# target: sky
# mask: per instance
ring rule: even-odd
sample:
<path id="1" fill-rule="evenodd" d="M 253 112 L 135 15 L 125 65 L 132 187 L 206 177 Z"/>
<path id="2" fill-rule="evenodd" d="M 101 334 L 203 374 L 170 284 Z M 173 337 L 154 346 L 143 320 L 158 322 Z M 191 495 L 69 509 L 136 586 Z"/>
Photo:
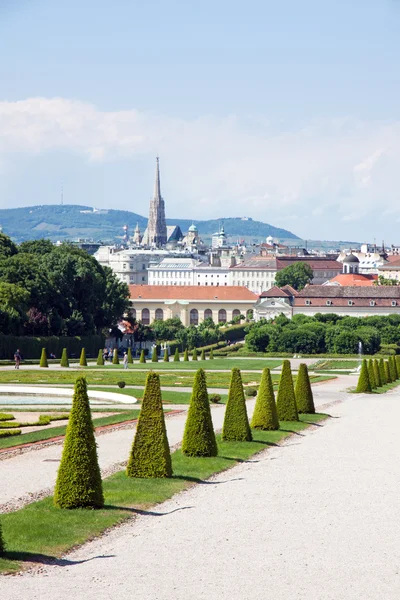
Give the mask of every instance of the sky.
<path id="1" fill-rule="evenodd" d="M 400 0 L 196 0 L 95 0 L 70 0 L 64 3 L 47 0 L 0 0 L 0 208 L 59 203 L 63 186 L 64 203 L 130 210 L 146 216 L 153 187 L 156 154 L 160 156 L 161 184 L 168 217 L 201 219 L 246 216 L 285 228 L 306 239 L 377 241 L 400 244 L 400 74 Z"/>

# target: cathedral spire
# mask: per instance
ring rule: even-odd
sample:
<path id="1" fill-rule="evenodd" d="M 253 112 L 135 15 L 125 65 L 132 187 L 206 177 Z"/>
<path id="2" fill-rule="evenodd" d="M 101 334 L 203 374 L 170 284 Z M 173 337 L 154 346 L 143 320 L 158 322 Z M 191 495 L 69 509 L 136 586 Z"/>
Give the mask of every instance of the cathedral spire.
<path id="1" fill-rule="evenodd" d="M 156 159 L 156 166 L 155 179 L 154 190 L 154 194 L 153 198 L 158 200 L 161 199 L 160 179 L 159 162 L 159 156 L 157 156 Z"/>
<path id="2" fill-rule="evenodd" d="M 157 155 L 156 160 L 156 167 L 154 191 L 154 195 L 150 203 L 149 219 L 147 229 L 147 245 L 159 247 L 165 245 L 167 242 L 167 230 L 165 218 L 165 206 L 164 201 L 161 195 L 160 182 L 159 158 Z"/>

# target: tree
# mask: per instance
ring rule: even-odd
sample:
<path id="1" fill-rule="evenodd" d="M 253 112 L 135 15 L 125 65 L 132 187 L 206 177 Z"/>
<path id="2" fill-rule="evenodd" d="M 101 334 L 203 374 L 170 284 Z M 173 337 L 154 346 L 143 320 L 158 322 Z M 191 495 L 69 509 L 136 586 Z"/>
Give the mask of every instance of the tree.
<path id="1" fill-rule="evenodd" d="M 44 368 L 48 368 L 48 363 L 46 349 L 42 347 L 42 351 L 40 361 L 40 367 Z"/>
<path id="2" fill-rule="evenodd" d="M 373 360 L 373 364 L 374 376 L 377 389 L 378 388 L 382 387 L 382 383 L 380 375 L 379 363 L 377 359 L 375 359 Z"/>
<path id="3" fill-rule="evenodd" d="M 136 432 L 126 471 L 128 477 L 151 478 L 172 477 L 172 472 L 171 458 L 165 423 L 160 385 L 160 379 L 158 374 L 150 372 L 147 376 L 144 394 Z"/>
<path id="4" fill-rule="evenodd" d="M 102 349 L 99 349 L 98 353 L 97 362 L 96 364 L 99 366 L 104 366 L 104 362 L 103 351 Z"/>
<path id="5" fill-rule="evenodd" d="M 178 332 L 185 330 L 184 326 L 178 317 L 174 317 L 169 319 L 163 320 L 155 320 L 150 326 L 154 334 L 155 339 L 159 341 L 171 341 L 177 339 Z"/>
<path id="6" fill-rule="evenodd" d="M 300 364 L 296 380 L 295 393 L 296 405 L 299 413 L 310 414 L 315 414 L 315 409 L 312 390 L 308 372 L 307 364 Z"/>
<path id="7" fill-rule="evenodd" d="M 158 362 L 158 357 L 157 348 L 156 344 L 153 349 L 152 356 L 151 360 L 153 363 Z"/>
<path id="8" fill-rule="evenodd" d="M 240 370 L 237 368 L 232 368 L 230 385 L 222 430 L 222 440 L 227 441 L 252 441 L 252 435 L 248 418 Z"/>
<path id="9" fill-rule="evenodd" d="M 356 389 L 356 393 L 370 393 L 372 390 L 369 375 L 368 367 L 366 359 L 363 359 L 360 373 Z"/>
<path id="10" fill-rule="evenodd" d="M 81 376 L 76 380 L 71 412 L 69 418 L 62 456 L 55 487 L 54 500 L 55 504 L 61 508 L 73 509 L 78 508 L 102 508 L 104 504 L 101 475 L 98 461 L 97 452 L 85 377 Z"/>
<path id="11" fill-rule="evenodd" d="M 275 430 L 279 429 L 279 423 L 275 401 L 272 381 L 270 371 L 267 367 L 263 371 L 251 423 L 251 427 L 263 430 Z"/>
<path id="12" fill-rule="evenodd" d="M 205 373 L 203 369 L 199 369 L 196 373 L 190 403 L 187 420 L 185 426 L 182 447 L 183 454 L 193 457 L 201 456 L 206 457 L 217 456 L 218 450 L 211 416 L 210 405 L 207 389 Z"/>
<path id="13" fill-rule="evenodd" d="M 12 242 L 11 238 L 6 235 L 2 233 L 0 233 L 0 257 L 4 258 L 8 258 L 18 253 L 18 249 L 16 245 Z"/>
<path id="14" fill-rule="evenodd" d="M 289 360 L 284 360 L 283 362 L 277 397 L 277 409 L 279 421 L 298 421 L 298 414 L 293 383 L 291 368 Z"/>
<path id="15" fill-rule="evenodd" d="M 140 358 L 139 362 L 143 364 L 143 363 L 147 363 L 146 362 L 145 352 L 143 348 L 141 351 Z"/>
<path id="16" fill-rule="evenodd" d="M 386 383 L 388 383 L 388 384 L 393 382 L 391 375 L 391 373 L 388 361 L 385 361 L 384 363 L 385 375 Z"/>
<path id="17" fill-rule="evenodd" d="M 29 240 L 22 242 L 19 246 L 19 252 L 22 253 L 35 254 L 39 256 L 43 256 L 45 254 L 52 252 L 54 248 L 54 244 L 48 239 L 42 239 L 44 238 L 36 240 Z"/>
<path id="18" fill-rule="evenodd" d="M 306 285 L 310 283 L 313 278 L 313 272 L 311 268 L 307 263 L 299 261 L 284 268 L 276 273 L 275 282 L 278 287 L 281 287 L 285 285 L 289 285 L 300 292 Z"/>
<path id="19" fill-rule="evenodd" d="M 65 348 L 63 348 L 62 353 L 60 364 L 61 367 L 69 367 L 69 362 L 68 358 L 67 349 Z"/>
<path id="20" fill-rule="evenodd" d="M 382 386 L 386 384 L 387 382 L 383 358 L 380 358 L 379 361 L 379 368 L 381 384 Z"/>
<path id="21" fill-rule="evenodd" d="M 376 389 L 377 386 L 376 385 L 374 373 L 372 358 L 371 360 L 370 358 L 367 364 L 368 364 L 368 375 L 370 383 L 371 389 L 372 390 Z"/>
<path id="22" fill-rule="evenodd" d="M 179 350 L 178 347 L 176 347 L 174 355 L 174 362 L 180 362 Z"/>
<path id="23" fill-rule="evenodd" d="M 197 354 L 197 350 L 198 349 L 194 348 L 192 354 L 192 361 L 197 361 L 198 359 Z"/>
<path id="24" fill-rule="evenodd" d="M 184 356 L 183 360 L 185 361 L 189 361 L 188 351 L 187 347 L 184 351 Z"/>
<path id="25" fill-rule="evenodd" d="M 168 350 L 166 347 L 164 351 L 163 361 L 165 362 L 169 362 L 169 357 Z"/>
<path id="26" fill-rule="evenodd" d="M 206 360 L 205 352 L 204 348 L 201 352 L 200 360 L 202 361 Z"/>
<path id="27" fill-rule="evenodd" d="M 80 358 L 80 363 L 79 363 L 81 367 L 85 367 L 88 366 L 87 363 L 85 348 L 82 348 Z"/>
<path id="28" fill-rule="evenodd" d="M 129 364 L 133 364 L 133 360 L 131 347 L 128 347 L 127 356 L 127 361 Z"/>
<path id="29" fill-rule="evenodd" d="M 116 365 L 120 364 L 119 363 L 118 351 L 117 348 L 114 348 L 113 355 L 112 364 Z"/>

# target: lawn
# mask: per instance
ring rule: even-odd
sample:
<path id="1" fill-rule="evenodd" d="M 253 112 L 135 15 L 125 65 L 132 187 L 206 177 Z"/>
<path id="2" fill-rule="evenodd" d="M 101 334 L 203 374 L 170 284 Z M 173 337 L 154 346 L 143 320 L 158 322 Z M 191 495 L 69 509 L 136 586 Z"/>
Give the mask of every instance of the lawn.
<path id="1" fill-rule="evenodd" d="M 202 368 L 209 370 L 230 370 L 235 367 L 244 370 L 261 370 L 266 367 L 273 369 L 282 365 L 282 360 L 276 359 L 239 359 L 220 358 L 212 360 L 200 361 L 186 361 L 174 362 L 171 356 L 170 361 L 165 363 L 162 358 L 156 363 L 149 361 L 144 364 L 136 361 L 132 364 L 128 364 L 128 370 L 161 370 L 165 369 L 170 370 L 195 370 Z M 102 369 L 106 368 L 112 370 L 119 369 L 123 369 L 122 364 L 118 365 L 108 364 L 103 366 L 96 366 L 90 365 L 89 368 Z"/>
<path id="2" fill-rule="evenodd" d="M 358 360 L 350 359 L 349 360 L 341 359 L 336 360 L 334 359 L 329 359 L 325 360 L 319 360 L 308 368 L 316 371 L 321 370 L 342 369 L 346 369 L 350 370 L 352 369 L 356 369 L 360 364 Z"/>
<path id="3" fill-rule="evenodd" d="M 214 458 L 187 458 L 178 450 L 172 454 L 172 460 L 174 475 L 169 479 L 130 479 L 121 471 L 104 480 L 105 509 L 99 510 L 67 510 L 55 508 L 51 498 L 33 503 L 18 511 L 2 515 L 1 519 L 5 543 L 8 551 L 6 557 L 0 559 L 0 572 L 14 572 L 20 569 L 24 563 L 47 563 L 61 556 L 70 549 L 102 533 L 108 528 L 130 518 L 132 514 L 155 513 L 150 508 L 194 484 L 202 482 L 214 474 L 221 472 L 252 456 L 256 453 L 278 443 L 284 438 L 326 418 L 326 415 L 302 415 L 300 422 L 282 422 L 280 431 L 268 432 L 253 430 L 253 442 L 222 442 L 218 435 L 219 455 Z M 62 564 L 68 564 L 67 558 Z"/>
<path id="4" fill-rule="evenodd" d="M 173 391 L 162 391 L 162 402 L 170 404 L 189 404 L 191 396 L 191 392 Z M 122 390 L 118 389 L 113 391 L 134 397 L 141 401 L 143 395 L 144 389 L 142 390 L 125 388 Z M 106 391 L 110 391 L 109 388 L 95 387 L 89 388 L 93 390 Z M 222 395 L 221 403 L 225 403 L 228 395 Z"/>

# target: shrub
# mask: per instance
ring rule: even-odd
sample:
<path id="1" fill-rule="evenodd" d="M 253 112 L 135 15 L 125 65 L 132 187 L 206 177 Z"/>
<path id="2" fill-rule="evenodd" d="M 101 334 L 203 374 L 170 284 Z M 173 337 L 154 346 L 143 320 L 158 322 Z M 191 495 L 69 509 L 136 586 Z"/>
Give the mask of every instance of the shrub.
<path id="1" fill-rule="evenodd" d="M 387 383 L 392 383 L 392 381 L 390 369 L 389 365 L 387 361 L 384 362 L 385 378 Z"/>
<path id="2" fill-rule="evenodd" d="M 6 549 L 2 532 L 1 523 L 0 521 L 0 556 L 2 556 L 5 554 L 6 550 Z"/>
<path id="3" fill-rule="evenodd" d="M 257 394 L 257 388 L 255 387 L 249 386 L 244 388 L 245 395 L 248 397 L 255 397 Z"/>
<path id="4" fill-rule="evenodd" d="M 82 348 L 80 358 L 80 366 L 85 367 L 87 366 L 87 362 L 85 348 Z"/>
<path id="5" fill-rule="evenodd" d="M 139 362 L 143 364 L 146 363 L 145 351 L 143 348 L 141 351 L 140 358 Z"/>
<path id="6" fill-rule="evenodd" d="M 100 348 L 98 352 L 97 363 L 95 363 L 99 366 L 104 366 L 103 350 L 101 349 Z"/>
<path id="7" fill-rule="evenodd" d="M 367 393 L 372 391 L 370 382 L 369 375 L 368 367 L 366 359 L 363 359 L 360 373 L 356 389 L 356 393 Z"/>
<path id="8" fill-rule="evenodd" d="M 213 360 L 214 359 L 214 355 L 212 347 L 209 354 L 209 360 Z"/>
<path id="9" fill-rule="evenodd" d="M 391 381 L 394 382 L 395 382 L 397 378 L 397 374 L 395 368 L 394 358 L 393 356 L 389 356 L 388 360 L 388 364 L 390 373 Z"/>
<path id="10" fill-rule="evenodd" d="M 206 360 L 205 352 L 204 348 L 201 352 L 200 360 L 202 361 Z"/>
<path id="11" fill-rule="evenodd" d="M 20 435 L 21 433 L 21 429 L 6 429 L 8 430 L 0 431 L 0 438 L 4 438 L 13 436 Z"/>
<path id="12" fill-rule="evenodd" d="M 5 413 L 0 413 L 0 422 L 3 421 L 10 421 L 15 419 L 14 415 Z"/>
<path id="13" fill-rule="evenodd" d="M 379 368 L 381 384 L 384 385 L 387 383 L 386 375 L 385 371 L 384 362 L 383 358 L 380 358 L 379 361 Z"/>
<path id="14" fill-rule="evenodd" d="M 69 367 L 69 362 L 66 348 L 63 348 L 60 364 L 61 367 Z"/>
<path id="15" fill-rule="evenodd" d="M 120 389 L 121 389 L 125 388 L 126 384 L 125 381 L 119 381 L 117 384 Z"/>
<path id="16" fill-rule="evenodd" d="M 396 355 L 395 357 L 396 367 L 399 377 L 400 375 L 400 355 Z"/>
<path id="17" fill-rule="evenodd" d="M 42 347 L 42 351 L 40 361 L 40 367 L 44 368 L 48 368 L 48 363 L 46 349 Z"/>
<path id="18" fill-rule="evenodd" d="M 132 351 L 130 347 L 128 347 L 127 356 L 127 360 L 128 364 L 133 364 L 133 362 Z"/>
<path id="19" fill-rule="evenodd" d="M 379 363 L 377 359 L 374 359 L 373 362 L 374 377 L 375 379 L 376 387 L 382 387 L 382 383 L 380 375 Z"/>
<path id="20" fill-rule="evenodd" d="M 120 363 L 118 355 L 118 351 L 117 348 L 114 348 L 113 355 L 112 364 L 114 365 L 118 365 Z"/>
<path id="21" fill-rule="evenodd" d="M 296 405 L 299 413 L 310 414 L 315 414 L 315 409 L 312 390 L 308 372 L 307 364 L 301 363 L 299 369 L 296 380 L 295 393 Z"/>
<path id="22" fill-rule="evenodd" d="M 174 362 L 180 362 L 180 358 L 179 351 L 178 347 L 176 347 L 174 355 Z"/>
<path id="23" fill-rule="evenodd" d="M 157 346 L 154 346 L 152 354 L 151 362 L 158 362 L 158 359 Z"/>
<path id="24" fill-rule="evenodd" d="M 203 369 L 199 369 L 196 373 L 189 408 L 188 415 L 185 426 L 182 447 L 183 454 L 193 457 L 206 457 L 217 456 L 218 450 L 212 421 L 206 382 L 206 376 Z"/>
<path id="25" fill-rule="evenodd" d="M 279 423 L 276 406 L 271 375 L 269 368 L 264 368 L 261 379 L 260 385 L 254 410 L 251 422 L 251 427 L 263 430 L 275 430 L 279 429 Z"/>
<path id="26" fill-rule="evenodd" d="M 369 359 L 367 364 L 368 368 L 368 375 L 370 383 L 371 389 L 372 390 L 376 389 L 377 386 L 376 385 L 375 379 L 373 366 L 372 359 Z"/>
<path id="27" fill-rule="evenodd" d="M 163 361 L 165 362 L 169 362 L 169 357 L 168 350 L 166 347 L 164 351 Z"/>
<path id="28" fill-rule="evenodd" d="M 194 347 L 192 354 L 192 361 L 197 361 L 198 359 L 197 353 L 197 349 L 195 348 Z"/>
<path id="29" fill-rule="evenodd" d="M 172 471 L 171 458 L 166 429 L 163 409 L 159 375 L 151 371 L 147 376 L 143 399 L 135 436 L 128 462 L 126 472 L 129 477 L 151 478 L 172 477 Z"/>
<path id="30" fill-rule="evenodd" d="M 393 373 L 395 376 L 396 381 L 399 377 L 399 373 L 397 367 L 396 357 L 395 356 L 391 356 L 390 359 L 392 363 Z"/>
<path id="31" fill-rule="evenodd" d="M 217 394 L 213 394 L 209 395 L 209 401 L 212 403 L 219 403 L 221 400 L 221 395 Z"/>
<path id="32" fill-rule="evenodd" d="M 54 496 L 54 503 L 61 508 L 101 508 L 104 504 L 101 475 L 99 466 L 95 439 L 87 389 L 86 379 L 81 376 L 76 380 L 71 412 L 69 418 L 61 461 L 58 472 Z"/>
<path id="33" fill-rule="evenodd" d="M 241 374 L 239 368 L 233 368 L 232 371 L 230 384 L 222 431 L 222 439 L 225 441 L 252 441 L 252 435 L 249 423 L 243 389 Z"/>
<path id="34" fill-rule="evenodd" d="M 183 360 L 185 361 L 189 361 L 188 351 L 187 347 L 184 352 L 184 356 Z"/>
<path id="35" fill-rule="evenodd" d="M 276 403 L 278 416 L 279 421 L 298 421 L 298 414 L 293 383 L 291 368 L 289 360 L 284 360 L 283 362 Z"/>

